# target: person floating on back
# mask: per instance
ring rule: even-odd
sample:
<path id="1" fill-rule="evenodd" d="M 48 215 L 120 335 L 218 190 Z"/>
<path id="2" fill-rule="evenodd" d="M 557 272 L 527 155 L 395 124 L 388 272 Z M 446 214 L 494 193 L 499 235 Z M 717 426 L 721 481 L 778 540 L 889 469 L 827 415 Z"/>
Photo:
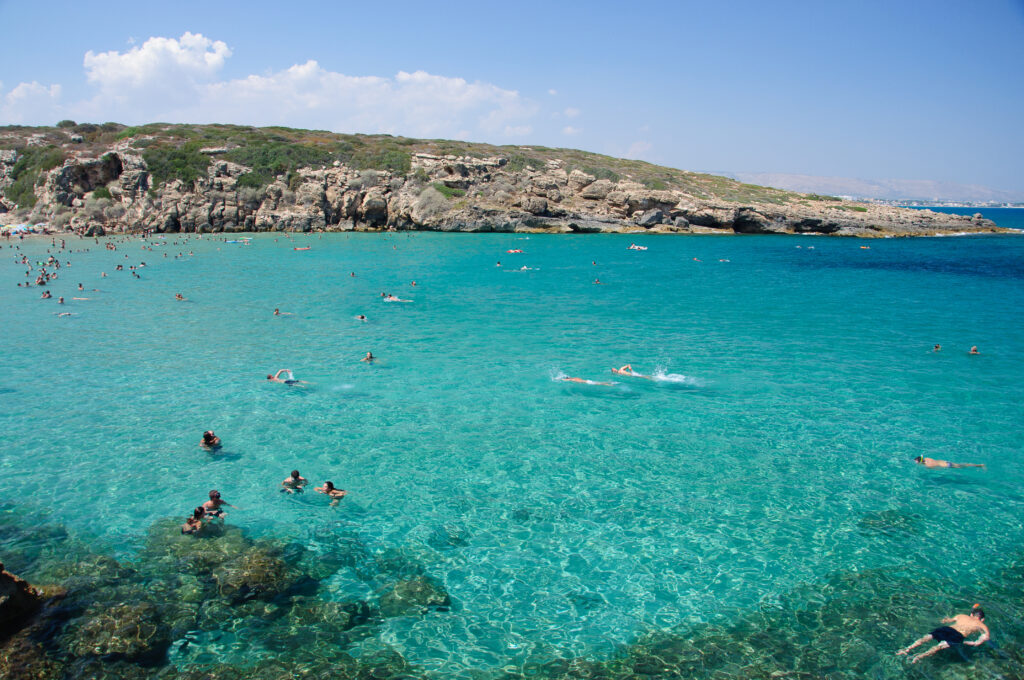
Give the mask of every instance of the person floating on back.
<path id="1" fill-rule="evenodd" d="M 912 658 L 912 663 L 916 663 L 921 659 L 936 653 L 955 644 L 961 644 L 977 647 L 989 640 L 990 632 L 984 623 L 985 615 L 979 605 L 975 603 L 969 615 L 959 614 L 951 618 L 942 619 L 941 624 L 951 624 L 937 628 L 919 639 L 911 645 L 898 651 L 896 655 L 905 655 L 911 650 L 927 642 L 934 640 L 939 642 L 926 652 L 917 655 Z M 981 633 L 980 637 L 973 641 L 965 640 L 976 633 Z"/>
<path id="2" fill-rule="evenodd" d="M 924 465 L 927 468 L 963 468 L 970 467 L 985 468 L 985 464 L 959 463 L 953 463 L 945 460 L 929 458 L 920 455 L 914 458 L 914 462 Z"/>

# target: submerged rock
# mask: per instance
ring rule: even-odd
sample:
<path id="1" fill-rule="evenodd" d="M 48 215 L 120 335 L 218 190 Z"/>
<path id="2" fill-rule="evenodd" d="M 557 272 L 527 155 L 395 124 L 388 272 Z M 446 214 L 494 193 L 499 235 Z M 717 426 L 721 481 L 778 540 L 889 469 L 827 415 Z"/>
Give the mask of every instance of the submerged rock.
<path id="1" fill-rule="evenodd" d="M 419 576 L 400 581 L 390 588 L 384 591 L 380 598 L 380 609 L 383 617 L 389 617 L 424 614 L 431 609 L 446 611 L 451 605 L 450 596 L 442 586 L 430 578 L 423 576 Z"/>
<path id="2" fill-rule="evenodd" d="M 149 603 L 100 605 L 89 608 L 81 618 L 76 620 L 65 635 L 65 648 L 74 656 L 120 657 L 126 659 L 156 662 L 163 658 L 171 642 L 169 632 L 162 624 L 157 607 Z"/>
<path id="3" fill-rule="evenodd" d="M 20 628 L 41 607 L 42 599 L 40 592 L 31 586 L 26 581 L 2 569 L 4 564 L 0 563 L 0 638 Z"/>
<path id="4" fill-rule="evenodd" d="M 268 548 L 255 548 L 245 553 L 238 561 L 224 563 L 213 572 L 213 576 L 217 583 L 220 595 L 230 601 L 237 602 L 252 598 L 268 598 L 281 594 L 297 583 L 298 575 L 288 567 L 287 563 Z"/>

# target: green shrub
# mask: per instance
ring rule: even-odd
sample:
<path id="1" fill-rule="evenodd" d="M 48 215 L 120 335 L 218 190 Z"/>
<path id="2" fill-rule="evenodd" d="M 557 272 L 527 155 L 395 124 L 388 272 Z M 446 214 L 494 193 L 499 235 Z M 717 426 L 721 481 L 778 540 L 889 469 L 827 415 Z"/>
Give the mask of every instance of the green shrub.
<path id="1" fill-rule="evenodd" d="M 74 128 L 77 124 L 75 121 L 66 119 L 58 122 L 56 127 L 61 128 Z"/>
<path id="2" fill-rule="evenodd" d="M 432 185 L 434 189 L 449 199 L 465 196 L 466 192 L 462 189 L 449 187 L 439 182 L 437 182 Z"/>
<path id="3" fill-rule="evenodd" d="M 857 212 L 868 212 L 868 208 L 861 206 L 851 206 L 850 209 Z"/>
<path id="4" fill-rule="evenodd" d="M 622 178 L 619 174 L 609 168 L 601 167 L 584 167 L 583 171 L 593 176 L 598 180 L 603 179 L 609 180 L 613 182 L 617 182 Z"/>
<path id="5" fill-rule="evenodd" d="M 429 173 L 422 167 L 418 167 L 412 177 L 417 181 L 424 183 L 429 182 Z"/>
<path id="6" fill-rule="evenodd" d="M 143 155 L 153 181 L 153 186 L 177 179 L 188 185 L 201 176 L 205 176 L 211 160 L 208 156 L 199 152 L 200 142 L 195 141 L 187 143 L 180 147 L 166 146 L 154 146 L 146 149 Z"/>
<path id="7" fill-rule="evenodd" d="M 542 169 L 547 164 L 542 160 L 530 157 L 520 153 L 512 153 L 507 156 L 507 162 L 505 169 L 511 172 L 519 172 L 528 167 L 537 170 Z"/>
<path id="8" fill-rule="evenodd" d="M 236 188 L 239 189 L 247 188 L 256 189 L 262 189 L 267 183 L 258 173 L 248 172 L 239 176 L 236 182 Z"/>
<path id="9" fill-rule="evenodd" d="M 98 199 L 103 198 L 112 199 L 112 194 L 106 186 L 101 186 L 96 188 L 93 192 L 93 196 Z"/>
<path id="10" fill-rule="evenodd" d="M 239 178 L 240 186 L 255 188 L 261 188 L 271 183 L 279 175 L 288 175 L 301 167 L 312 167 L 330 165 L 337 159 L 337 154 L 333 149 L 307 146 L 286 142 L 275 141 L 271 142 L 260 141 L 232 150 L 223 156 L 227 160 L 251 167 L 253 169 Z"/>
<path id="11" fill-rule="evenodd" d="M 33 188 L 41 181 L 43 173 L 62 164 L 65 158 L 64 153 L 60 148 L 52 145 L 44 147 L 30 147 L 20 150 L 18 159 L 11 171 L 12 184 L 5 190 L 5 196 L 16 203 L 20 208 L 33 207 L 37 200 Z"/>
<path id="12" fill-rule="evenodd" d="M 641 180 L 642 184 L 649 189 L 656 190 L 664 190 L 668 188 L 667 182 L 658 178 L 645 178 Z"/>
<path id="13" fill-rule="evenodd" d="M 837 202 L 842 200 L 834 196 L 814 194 L 808 194 L 807 199 L 815 201 L 824 201 Z"/>

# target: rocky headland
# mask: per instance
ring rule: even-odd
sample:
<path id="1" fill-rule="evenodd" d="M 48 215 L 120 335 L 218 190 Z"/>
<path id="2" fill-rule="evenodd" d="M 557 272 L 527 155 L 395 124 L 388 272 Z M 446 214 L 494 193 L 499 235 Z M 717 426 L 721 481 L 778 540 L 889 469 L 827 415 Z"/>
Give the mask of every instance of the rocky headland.
<path id="1" fill-rule="evenodd" d="M 155 124 L 132 128 L 113 123 L 97 125 L 63 121 L 53 128 L 0 127 L 0 223 L 32 222 L 89 236 L 113 232 L 212 232 L 396 230 L 581 233 L 714 233 L 819 234 L 866 237 L 913 236 L 1004 231 L 990 220 L 842 200 L 834 197 L 790 192 L 737 182 L 723 177 L 683 171 L 567 149 L 497 146 L 448 141 L 244 126 Z"/>

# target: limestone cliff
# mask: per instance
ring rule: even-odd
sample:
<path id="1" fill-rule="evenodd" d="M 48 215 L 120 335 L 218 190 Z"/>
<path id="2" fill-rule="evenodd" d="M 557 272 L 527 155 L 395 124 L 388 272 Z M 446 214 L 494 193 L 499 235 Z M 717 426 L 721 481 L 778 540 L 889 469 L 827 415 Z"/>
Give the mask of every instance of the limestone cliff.
<path id="1" fill-rule="evenodd" d="M 94 131 L 88 144 L 82 134 L 50 128 L 0 128 L 0 221 L 35 221 L 89 235 L 110 231 L 201 232 L 351 230 L 685 233 L 811 233 L 850 236 L 876 236 L 1001 231 L 990 220 L 846 201 L 741 184 L 732 180 L 566 150 L 531 147 L 506 147 L 371 136 L 344 136 L 318 132 L 228 127 L 232 135 L 221 134 L 224 126 L 149 126 L 133 129 L 108 123 L 110 135 Z M 278 175 L 259 165 L 268 153 L 291 159 L 289 143 L 319 163 L 277 162 Z M 229 144 L 199 148 L 202 141 L 228 136 Z M 385 138 L 383 151 L 367 145 Z M 438 150 L 462 150 L 468 153 L 442 153 Z"/>

